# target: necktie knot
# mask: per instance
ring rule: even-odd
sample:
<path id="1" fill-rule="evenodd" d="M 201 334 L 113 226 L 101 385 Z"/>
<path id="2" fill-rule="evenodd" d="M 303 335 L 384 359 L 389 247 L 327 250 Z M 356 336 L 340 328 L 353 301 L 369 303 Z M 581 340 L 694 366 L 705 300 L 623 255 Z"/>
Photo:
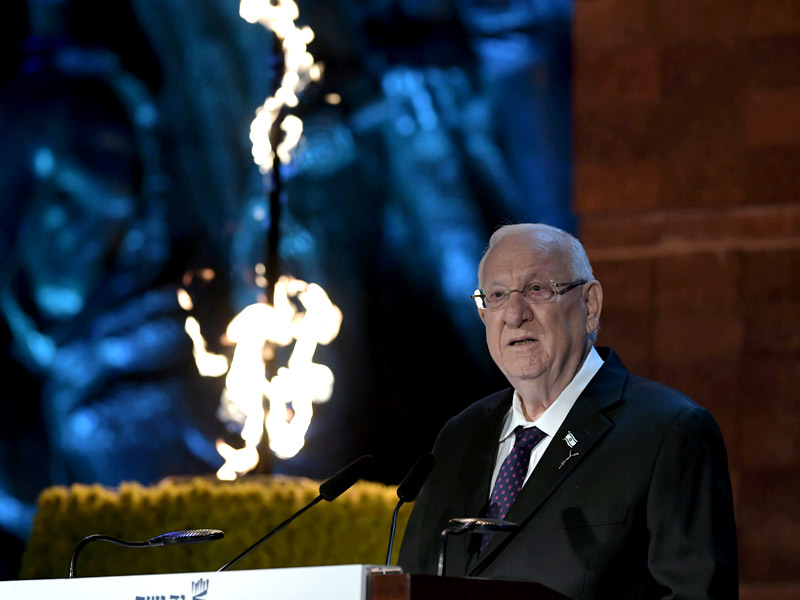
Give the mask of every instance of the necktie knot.
<path id="1" fill-rule="evenodd" d="M 522 426 L 518 426 L 515 430 L 515 434 L 516 438 L 515 443 L 515 447 L 518 447 L 527 449 L 531 449 L 535 446 L 545 437 L 545 433 L 536 427 L 531 427 L 525 428 Z"/>

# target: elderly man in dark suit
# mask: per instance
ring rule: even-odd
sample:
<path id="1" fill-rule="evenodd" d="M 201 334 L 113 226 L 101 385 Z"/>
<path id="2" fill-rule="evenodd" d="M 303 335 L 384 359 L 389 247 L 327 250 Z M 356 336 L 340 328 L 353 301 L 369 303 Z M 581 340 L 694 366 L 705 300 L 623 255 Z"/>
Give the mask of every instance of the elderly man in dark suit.
<path id="1" fill-rule="evenodd" d="M 501 227 L 492 237 L 479 267 L 480 288 L 474 295 L 491 356 L 513 387 L 480 400 L 449 421 L 439 435 L 434 446 L 435 466 L 413 509 L 401 547 L 400 564 L 411 573 L 436 573 L 442 532 L 451 518 L 484 516 L 503 519 L 518 524 L 512 532 L 452 537 L 447 545 L 447 575 L 536 581 L 573 599 L 729 599 L 738 597 L 737 544 L 726 452 L 719 428 L 710 413 L 675 390 L 630 374 L 611 348 L 595 348 L 604 291 L 593 275 L 586 253 L 578 240 L 564 231 L 537 223 Z"/>

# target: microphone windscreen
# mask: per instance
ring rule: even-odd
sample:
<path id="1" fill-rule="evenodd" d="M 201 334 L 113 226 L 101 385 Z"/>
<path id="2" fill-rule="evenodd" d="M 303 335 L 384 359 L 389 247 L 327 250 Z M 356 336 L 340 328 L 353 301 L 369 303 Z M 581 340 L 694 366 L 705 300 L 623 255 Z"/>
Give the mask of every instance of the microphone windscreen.
<path id="1" fill-rule="evenodd" d="M 325 501 L 331 501 L 335 499 L 358 481 L 374 463 L 373 456 L 362 456 L 322 483 L 319 488 L 319 494 Z"/>
<path id="2" fill-rule="evenodd" d="M 405 503 L 413 501 L 416 497 L 431 471 L 434 464 L 434 458 L 432 454 L 425 454 L 419 458 L 403 480 L 399 485 L 397 489 L 397 495 L 400 500 Z"/>
<path id="3" fill-rule="evenodd" d="M 502 519 L 484 517 L 482 518 L 454 518 L 449 520 L 448 529 L 450 532 L 458 534 L 467 531 L 474 531 L 480 533 L 513 531 L 517 527 L 516 523 Z"/>
<path id="4" fill-rule="evenodd" d="M 196 530 L 187 530 L 171 532 L 162 534 L 150 540 L 151 545 L 155 546 L 160 545 L 185 544 L 198 543 L 215 540 L 224 537 L 224 531 L 213 529 L 198 529 Z"/>

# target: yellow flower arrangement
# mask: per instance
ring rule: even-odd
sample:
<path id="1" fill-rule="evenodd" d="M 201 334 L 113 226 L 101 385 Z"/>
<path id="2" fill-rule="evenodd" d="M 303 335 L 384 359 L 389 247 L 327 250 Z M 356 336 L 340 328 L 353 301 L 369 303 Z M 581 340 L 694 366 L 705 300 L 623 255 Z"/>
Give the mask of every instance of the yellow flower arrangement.
<path id="1" fill-rule="evenodd" d="M 132 541 L 143 541 L 166 532 L 207 528 L 224 530 L 225 538 L 209 543 L 134 549 L 101 542 L 88 544 L 80 553 L 77 569 L 79 576 L 91 576 L 210 571 L 215 571 L 317 496 L 320 483 L 303 477 L 273 476 L 249 476 L 236 482 L 222 482 L 202 477 L 168 480 L 146 487 L 136 483 L 124 483 L 117 488 L 78 484 L 48 488 L 41 493 L 32 533 L 23 557 L 20 576 L 25 579 L 67 577 L 71 556 L 77 544 L 87 535 L 101 534 Z M 362 480 L 333 502 L 321 502 L 237 563 L 232 569 L 247 569 L 358 563 L 384 564 L 392 515 L 397 502 L 396 487 Z M 394 562 L 410 511 L 410 505 L 404 505 L 399 514 L 393 557 Z"/>

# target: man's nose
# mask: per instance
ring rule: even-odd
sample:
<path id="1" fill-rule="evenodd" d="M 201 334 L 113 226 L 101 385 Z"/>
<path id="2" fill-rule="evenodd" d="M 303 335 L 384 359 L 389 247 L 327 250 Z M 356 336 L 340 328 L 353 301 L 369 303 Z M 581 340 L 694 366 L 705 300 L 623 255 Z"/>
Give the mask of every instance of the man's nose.
<path id="1" fill-rule="evenodd" d="M 504 312 L 504 321 L 508 326 L 516 328 L 525 322 L 533 319 L 533 312 L 531 306 L 523 295 L 522 290 L 512 290 L 506 303 L 503 308 Z"/>

